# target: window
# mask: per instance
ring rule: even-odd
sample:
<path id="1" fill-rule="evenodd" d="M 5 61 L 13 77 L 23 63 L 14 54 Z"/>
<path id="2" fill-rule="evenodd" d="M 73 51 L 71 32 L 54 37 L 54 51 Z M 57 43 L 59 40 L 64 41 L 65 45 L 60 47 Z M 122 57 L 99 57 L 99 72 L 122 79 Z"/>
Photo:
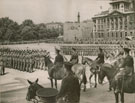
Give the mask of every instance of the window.
<path id="1" fill-rule="evenodd" d="M 112 38 L 114 36 L 113 32 L 112 34 Z"/>
<path id="2" fill-rule="evenodd" d="M 116 39 L 118 36 L 117 31 L 116 33 Z"/>
<path id="3" fill-rule="evenodd" d="M 100 39 L 100 32 L 98 35 Z"/>
<path id="4" fill-rule="evenodd" d="M 120 36 L 122 39 L 122 33 L 121 31 Z"/>
<path id="5" fill-rule="evenodd" d="M 125 36 L 127 36 L 127 32 L 125 32 Z"/>

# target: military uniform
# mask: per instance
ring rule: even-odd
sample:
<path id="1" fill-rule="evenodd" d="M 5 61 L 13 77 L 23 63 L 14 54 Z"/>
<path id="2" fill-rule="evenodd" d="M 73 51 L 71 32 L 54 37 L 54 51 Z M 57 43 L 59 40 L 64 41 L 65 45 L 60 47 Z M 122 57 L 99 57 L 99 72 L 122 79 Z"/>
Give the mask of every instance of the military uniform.
<path id="1" fill-rule="evenodd" d="M 62 81 L 61 87 L 59 93 L 57 97 L 57 99 L 64 98 L 64 101 L 67 103 L 79 103 L 80 99 L 80 87 L 78 78 L 71 72 L 72 73 L 68 73 L 68 74 Z"/>
<path id="2" fill-rule="evenodd" d="M 97 62 L 99 64 L 103 64 L 104 62 L 104 53 L 102 51 L 100 54 L 99 52 L 97 59 L 98 59 Z"/>
<path id="3" fill-rule="evenodd" d="M 2 55 L 0 55 L 0 75 L 3 75 L 5 72 L 4 59 Z"/>
<path id="4" fill-rule="evenodd" d="M 126 75 L 130 75 L 132 73 L 133 75 L 134 71 L 134 63 L 133 58 L 129 55 L 127 55 L 124 59 L 124 60 L 121 66 L 119 67 L 119 71 L 116 76 L 115 75 L 116 80 L 120 78 L 121 78 Z"/>
<path id="5" fill-rule="evenodd" d="M 122 62 L 118 69 L 119 70 L 115 76 L 116 89 L 115 90 L 116 93 L 119 92 L 122 87 L 122 84 L 124 79 L 122 79 L 127 77 L 125 76 L 130 76 L 134 74 L 134 60 L 133 59 L 129 54 L 130 49 L 126 48 L 124 48 L 124 50 L 126 54 L 126 56 Z"/>
<path id="6" fill-rule="evenodd" d="M 30 55 L 29 62 L 30 63 L 29 68 L 29 72 L 33 72 L 34 63 L 34 59 L 32 55 Z"/>
<path id="7" fill-rule="evenodd" d="M 54 66 L 51 68 L 50 73 L 50 77 L 54 76 L 53 75 L 53 72 L 56 72 L 60 69 L 58 68 L 62 68 L 64 61 L 64 59 L 62 55 L 58 53 L 60 52 L 60 50 L 55 48 L 57 53 L 57 56 L 55 57 Z"/>
<path id="8" fill-rule="evenodd" d="M 77 64 L 79 61 L 78 55 L 76 51 L 75 50 L 77 49 L 71 48 L 75 51 L 71 56 L 70 63 L 75 64 Z"/>

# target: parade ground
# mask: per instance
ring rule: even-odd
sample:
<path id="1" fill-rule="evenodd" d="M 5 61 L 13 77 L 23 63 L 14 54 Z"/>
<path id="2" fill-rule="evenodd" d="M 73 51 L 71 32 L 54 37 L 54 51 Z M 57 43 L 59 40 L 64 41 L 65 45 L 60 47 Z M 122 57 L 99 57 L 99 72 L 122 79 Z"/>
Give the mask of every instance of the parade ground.
<path id="1" fill-rule="evenodd" d="M 50 80 L 48 78 L 48 72 L 45 70 L 35 69 L 35 71 L 31 73 L 21 71 L 13 69 L 6 68 L 5 71 L 5 75 L 0 76 L 0 103 L 33 103 L 31 102 L 26 101 L 26 96 L 29 84 L 28 84 L 27 80 L 33 81 L 34 82 L 38 77 L 39 81 L 38 83 L 46 88 L 51 86 Z M 87 84 L 87 88 L 86 92 L 81 91 L 80 103 L 115 103 L 115 98 L 113 92 L 114 91 L 108 92 L 108 82 L 106 81 L 104 81 L 103 85 L 100 85 L 98 84 L 97 88 L 90 87 L 88 77 L 89 79 L 89 68 L 86 69 L 86 74 L 88 82 Z M 3 47 L 9 47 L 15 49 L 27 49 L 25 48 L 34 49 L 44 49 L 50 52 L 50 53 L 53 58 L 55 54 L 54 51 L 54 47 L 59 45 L 55 44 L 46 44 L 43 43 L 39 44 L 33 44 L 15 45 L 7 45 Z M 125 103 L 135 103 L 135 94 L 125 94 Z M 58 91 L 60 88 L 61 84 L 61 80 L 59 80 L 58 83 Z M 96 57 L 90 57 L 93 59 Z M 93 81 L 94 77 L 93 79 L 92 77 L 92 83 Z M 66 57 L 69 59 L 69 56 Z"/>
<path id="2" fill-rule="evenodd" d="M 51 86 L 50 82 L 48 78 L 48 74 L 47 71 L 41 70 L 36 70 L 35 72 L 31 73 L 24 72 L 12 69 L 6 69 L 6 74 L 0 77 L 0 95 L 1 93 L 0 100 L 1 101 L 0 103 L 33 103 L 31 102 L 26 101 L 26 96 L 29 84 L 28 85 L 27 79 L 34 81 L 38 78 L 39 78 L 39 84 L 43 85 L 46 89 L 46 87 L 51 87 Z M 104 85 L 99 85 L 99 83 L 97 88 L 90 88 L 89 83 L 87 84 L 87 88 L 86 92 L 83 92 L 83 90 L 81 90 L 81 99 L 80 103 L 115 103 L 115 100 L 113 92 L 108 92 L 108 82 L 104 83 Z M 135 94 L 125 94 L 125 103 L 135 103 Z M 58 88 L 59 90 L 61 83 L 61 81 L 62 80 L 58 81 Z"/>

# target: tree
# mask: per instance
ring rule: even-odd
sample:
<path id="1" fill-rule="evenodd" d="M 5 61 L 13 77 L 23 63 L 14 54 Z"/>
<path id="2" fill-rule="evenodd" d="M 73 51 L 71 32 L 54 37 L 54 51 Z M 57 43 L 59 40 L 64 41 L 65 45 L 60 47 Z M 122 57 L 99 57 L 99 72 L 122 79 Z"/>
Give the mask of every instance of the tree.
<path id="1" fill-rule="evenodd" d="M 15 22 L 7 17 L 3 18 L 0 18 L 0 33 L 1 31 L 0 36 L 0 40 L 6 41 L 4 40 L 12 41 L 16 40 L 16 36 L 18 33 L 18 31 L 19 25 Z"/>

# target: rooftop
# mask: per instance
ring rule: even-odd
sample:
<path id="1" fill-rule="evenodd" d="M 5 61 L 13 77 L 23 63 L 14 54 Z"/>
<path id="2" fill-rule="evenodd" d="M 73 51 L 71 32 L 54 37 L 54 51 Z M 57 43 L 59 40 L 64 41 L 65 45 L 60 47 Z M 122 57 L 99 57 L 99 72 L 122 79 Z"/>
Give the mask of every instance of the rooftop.
<path id="1" fill-rule="evenodd" d="M 109 10 L 105 10 L 107 11 L 103 11 L 100 13 L 95 15 L 95 17 L 101 16 L 105 16 L 109 14 Z"/>
<path id="2" fill-rule="evenodd" d="M 128 0 L 111 0 L 110 4 L 118 3 L 122 2 L 126 3 L 130 3 L 130 1 Z"/>
<path id="3" fill-rule="evenodd" d="M 130 14 L 135 12 L 133 11 L 122 12 L 115 10 L 114 10 L 111 12 L 110 13 L 108 9 L 107 11 L 103 11 L 99 14 L 95 15 L 93 18 L 102 17 L 107 16 L 113 13 L 117 12 L 123 14 Z"/>

